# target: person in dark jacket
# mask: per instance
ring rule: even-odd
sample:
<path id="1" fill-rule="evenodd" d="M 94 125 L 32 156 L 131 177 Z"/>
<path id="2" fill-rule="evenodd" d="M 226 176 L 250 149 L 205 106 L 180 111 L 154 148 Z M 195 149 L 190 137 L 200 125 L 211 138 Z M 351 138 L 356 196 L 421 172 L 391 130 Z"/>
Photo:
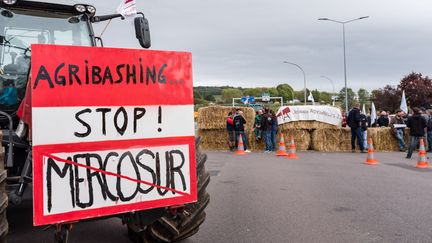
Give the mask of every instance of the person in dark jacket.
<path id="1" fill-rule="evenodd" d="M 378 127 L 388 127 L 389 125 L 389 119 L 386 112 L 384 111 L 382 111 L 379 118 L 377 119 L 377 123 Z"/>
<path id="2" fill-rule="evenodd" d="M 357 138 L 360 149 L 362 153 L 366 153 L 364 146 L 363 138 L 362 136 L 360 124 L 361 117 L 360 116 L 360 104 L 356 104 L 351 110 L 348 115 L 347 120 L 347 124 L 351 129 L 351 141 L 352 151 L 354 154 L 355 150 L 355 142 L 356 138 Z"/>
<path id="3" fill-rule="evenodd" d="M 272 129 L 271 134 L 272 150 L 275 151 L 277 150 L 276 144 L 277 146 L 277 141 L 278 125 L 277 118 L 275 112 L 272 110 L 270 110 L 271 117 L 272 121 Z"/>
<path id="4" fill-rule="evenodd" d="M 368 123 L 367 116 L 365 114 L 361 113 L 360 116 L 360 123 L 361 133 L 363 140 L 363 147 L 366 148 L 367 148 L 367 135 Z"/>
<path id="5" fill-rule="evenodd" d="M 243 116 L 243 111 L 239 110 L 237 110 L 237 114 L 233 119 L 236 136 L 236 142 L 237 140 L 236 147 L 238 147 L 238 142 L 241 134 L 245 152 L 252 152 L 247 148 L 249 148 L 249 144 L 247 138 L 244 128 L 244 126 L 246 123 L 246 121 L 244 117 Z"/>
<path id="6" fill-rule="evenodd" d="M 408 152 L 406 158 L 410 159 L 414 150 L 415 150 L 419 143 L 420 139 L 424 137 L 426 128 L 427 126 L 427 121 L 424 116 L 422 116 L 421 110 L 418 108 L 413 108 L 414 114 L 410 117 L 409 117 L 406 126 L 411 129 L 410 130 L 409 145 Z"/>
<path id="7" fill-rule="evenodd" d="M 273 150 L 272 147 L 271 137 L 272 131 L 272 120 L 271 115 L 268 109 L 266 108 L 263 115 L 262 116 L 261 123 L 261 127 L 264 139 L 265 145 L 265 153 L 269 153 Z"/>

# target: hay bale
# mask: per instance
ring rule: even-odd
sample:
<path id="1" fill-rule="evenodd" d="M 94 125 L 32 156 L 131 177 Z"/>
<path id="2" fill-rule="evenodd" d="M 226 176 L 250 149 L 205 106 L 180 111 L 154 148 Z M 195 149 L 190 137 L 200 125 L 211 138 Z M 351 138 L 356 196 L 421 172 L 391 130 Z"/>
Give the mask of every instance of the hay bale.
<path id="1" fill-rule="evenodd" d="M 251 130 L 253 126 L 255 116 L 255 112 L 253 108 L 247 107 L 235 107 L 213 106 L 208 107 L 203 107 L 198 110 L 198 117 L 197 121 L 199 129 L 226 129 L 226 118 L 229 112 L 234 109 L 239 108 L 243 110 L 245 119 L 247 123 L 246 128 L 247 131 Z"/>
<path id="2" fill-rule="evenodd" d="M 341 138 L 341 129 L 316 129 L 311 132 L 311 142 L 312 140 L 311 148 L 312 150 L 326 152 L 334 152 L 339 151 L 341 150 L 341 146 L 340 142 Z"/>
<path id="3" fill-rule="evenodd" d="M 310 149 L 311 147 L 311 136 L 309 131 L 305 129 L 293 129 L 289 130 L 283 130 L 281 131 L 284 135 L 286 143 L 287 148 L 289 148 L 290 142 L 290 137 L 293 136 L 295 141 L 296 147 L 297 150 L 301 151 L 305 151 Z"/>
<path id="4" fill-rule="evenodd" d="M 198 134 L 201 138 L 201 147 L 203 150 L 218 151 L 227 151 L 229 150 L 228 141 L 228 134 L 226 130 L 227 129 L 210 129 L 204 130 L 200 129 L 199 131 L 198 129 Z"/>
<path id="5" fill-rule="evenodd" d="M 339 151 L 351 151 L 351 129 L 346 127 L 340 129 Z"/>
<path id="6" fill-rule="evenodd" d="M 372 138 L 374 144 L 374 148 L 378 151 L 398 151 L 399 149 L 398 143 L 396 138 L 391 132 L 391 128 L 389 127 L 381 127 L 377 128 L 368 128 L 368 139 Z M 405 136 L 406 144 L 407 146 L 408 137 L 410 136 Z"/>
<path id="7" fill-rule="evenodd" d="M 295 122 L 290 122 L 282 124 L 279 126 L 282 130 L 295 129 L 306 129 L 310 130 L 319 129 L 335 129 L 340 127 L 329 124 L 317 121 L 293 121 Z"/>
<path id="8" fill-rule="evenodd" d="M 209 151 L 229 151 L 228 140 L 228 132 L 224 129 L 199 129 L 197 135 L 201 137 L 201 149 Z M 246 132 L 248 139 L 249 145 L 249 149 L 254 150 L 263 150 L 264 147 L 263 142 L 257 143 L 255 142 L 255 138 L 254 133 Z"/>

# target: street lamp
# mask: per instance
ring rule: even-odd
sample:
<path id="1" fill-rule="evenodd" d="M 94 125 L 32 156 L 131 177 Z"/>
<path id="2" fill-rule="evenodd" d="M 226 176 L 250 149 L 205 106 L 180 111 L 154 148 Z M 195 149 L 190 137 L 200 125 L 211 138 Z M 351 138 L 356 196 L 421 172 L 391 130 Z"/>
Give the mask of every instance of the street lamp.
<path id="1" fill-rule="evenodd" d="M 333 89 L 332 101 L 332 105 L 335 106 L 335 102 L 333 96 L 334 98 L 335 91 L 335 87 L 333 81 L 329 78 L 323 75 L 321 75 L 321 77 L 328 80 L 328 82 L 329 80 L 331 84 Z"/>
<path id="2" fill-rule="evenodd" d="M 297 67 L 302 71 L 304 79 L 304 102 L 306 106 L 307 103 L 307 96 L 306 81 L 306 76 L 304 71 L 301 66 L 298 65 L 298 64 L 286 61 L 285 61 L 282 63 L 293 65 Z M 293 98 L 294 100 L 294 97 Z"/>
<path id="3" fill-rule="evenodd" d="M 343 30 L 343 46 L 344 64 L 344 71 L 345 89 L 345 108 L 346 108 L 345 112 L 348 112 L 348 101 L 347 82 L 346 61 L 346 56 L 345 37 L 345 24 L 359 20 L 369 18 L 369 16 L 365 16 L 363 17 L 362 17 L 354 19 L 347 21 L 340 21 L 334 20 L 327 18 L 319 18 L 318 20 L 330 21 L 333 22 L 337 23 L 342 24 Z"/>

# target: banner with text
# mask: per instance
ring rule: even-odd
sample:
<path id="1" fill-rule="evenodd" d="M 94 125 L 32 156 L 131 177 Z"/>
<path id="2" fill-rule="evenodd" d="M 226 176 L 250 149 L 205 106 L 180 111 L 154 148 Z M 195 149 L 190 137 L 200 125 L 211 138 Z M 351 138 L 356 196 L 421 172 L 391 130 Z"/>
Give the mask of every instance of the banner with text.
<path id="1" fill-rule="evenodd" d="M 284 106 L 278 109 L 277 116 L 278 124 L 280 125 L 288 122 L 299 121 L 317 121 L 337 126 L 340 126 L 341 124 L 342 117 L 340 109 L 330 106 Z"/>
<path id="2" fill-rule="evenodd" d="M 44 45 L 32 45 L 32 69 L 31 78 L 33 163 L 34 179 L 33 197 L 34 203 L 34 225 L 53 224 L 121 213 L 189 203 L 197 200 L 195 162 L 195 141 L 192 72 L 192 58 L 190 53 L 106 48 Z"/>

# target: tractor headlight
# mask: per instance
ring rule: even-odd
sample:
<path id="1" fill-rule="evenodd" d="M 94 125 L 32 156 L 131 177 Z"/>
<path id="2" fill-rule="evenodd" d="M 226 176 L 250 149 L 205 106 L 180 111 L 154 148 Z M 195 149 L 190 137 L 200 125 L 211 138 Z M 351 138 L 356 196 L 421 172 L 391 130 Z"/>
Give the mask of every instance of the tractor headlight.
<path id="1" fill-rule="evenodd" d="M 93 6 L 89 5 L 87 6 L 87 10 L 90 14 L 94 14 L 96 12 L 96 8 Z"/>
<path id="2" fill-rule="evenodd" d="M 3 0 L 3 4 L 4 3 L 8 5 L 13 5 L 18 1 L 16 0 Z"/>
<path id="3" fill-rule="evenodd" d="M 86 7 L 83 5 L 79 5 L 81 4 L 77 5 L 74 6 L 75 10 L 81 13 L 84 13 L 86 11 Z"/>

